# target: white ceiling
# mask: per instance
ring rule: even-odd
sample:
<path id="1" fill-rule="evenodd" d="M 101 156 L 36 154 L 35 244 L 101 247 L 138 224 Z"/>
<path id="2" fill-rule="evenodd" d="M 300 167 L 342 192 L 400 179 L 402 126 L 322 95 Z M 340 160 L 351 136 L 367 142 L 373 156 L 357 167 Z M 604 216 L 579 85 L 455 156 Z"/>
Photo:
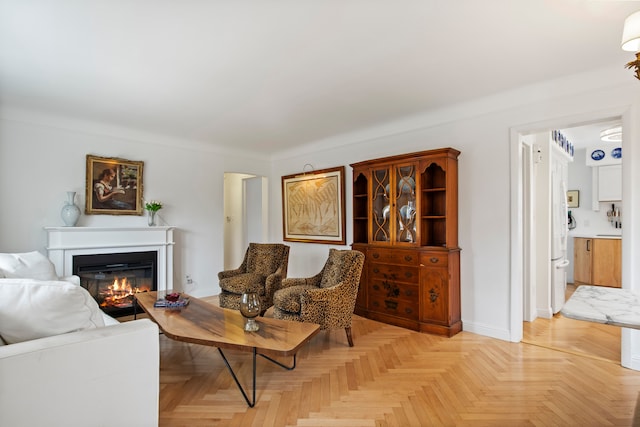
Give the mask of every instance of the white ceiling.
<path id="1" fill-rule="evenodd" d="M 0 96 L 2 106 L 50 113 L 266 153 L 273 152 L 524 85 L 603 67 L 622 66 L 634 56 L 619 49 L 624 18 L 640 8 L 639 1 L 535 0 L 149 0 L 0 0 Z"/>
<path id="2" fill-rule="evenodd" d="M 574 146 L 576 150 L 602 145 L 600 134 L 603 131 L 614 127 L 621 126 L 622 123 L 621 120 L 604 120 L 580 126 L 562 129 L 559 129 Z"/>

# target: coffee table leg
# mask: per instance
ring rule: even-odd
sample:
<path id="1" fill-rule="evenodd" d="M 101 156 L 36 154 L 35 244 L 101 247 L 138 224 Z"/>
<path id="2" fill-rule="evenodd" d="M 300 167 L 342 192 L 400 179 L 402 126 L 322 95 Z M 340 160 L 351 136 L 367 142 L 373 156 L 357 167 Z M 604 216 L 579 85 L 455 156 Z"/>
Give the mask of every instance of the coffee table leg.
<path id="1" fill-rule="evenodd" d="M 296 365 L 296 354 L 293 355 L 293 365 L 291 366 L 284 365 L 284 364 L 270 357 L 263 354 L 259 354 L 259 355 L 275 364 L 276 364 L 281 367 L 288 370 L 292 370 L 295 369 Z"/>
<path id="2" fill-rule="evenodd" d="M 254 346 L 253 351 L 253 358 L 252 362 L 253 368 L 252 379 L 253 385 L 252 402 L 249 398 L 230 365 L 221 348 L 217 348 L 224 361 L 226 365 L 228 370 L 231 374 L 242 394 L 249 407 L 254 407 L 256 400 L 256 362 L 257 350 Z M 277 365 L 285 369 L 290 370 L 295 369 L 296 365 L 296 354 L 293 355 L 293 365 L 289 366 L 285 365 L 280 362 L 265 355 L 259 353 L 259 355 Z"/>
<path id="3" fill-rule="evenodd" d="M 255 347 L 253 349 L 253 379 L 252 377 L 253 385 L 253 392 L 252 401 L 249 400 L 248 396 L 239 381 L 223 352 L 219 347 L 218 350 L 222 357 L 228 369 L 241 392 L 243 396 L 249 407 L 254 407 L 256 400 L 256 357 L 257 351 Z"/>

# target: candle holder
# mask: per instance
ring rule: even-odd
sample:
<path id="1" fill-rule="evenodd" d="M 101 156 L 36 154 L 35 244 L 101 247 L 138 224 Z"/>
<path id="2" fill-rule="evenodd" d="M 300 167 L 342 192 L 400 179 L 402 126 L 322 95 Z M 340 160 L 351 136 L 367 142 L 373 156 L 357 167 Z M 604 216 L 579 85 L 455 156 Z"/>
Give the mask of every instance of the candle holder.
<path id="1" fill-rule="evenodd" d="M 240 312 L 247 320 L 244 327 L 244 331 L 254 332 L 259 330 L 259 326 L 255 319 L 260 313 L 261 309 L 260 305 L 260 300 L 256 292 L 248 292 L 242 294 L 240 305 Z"/>

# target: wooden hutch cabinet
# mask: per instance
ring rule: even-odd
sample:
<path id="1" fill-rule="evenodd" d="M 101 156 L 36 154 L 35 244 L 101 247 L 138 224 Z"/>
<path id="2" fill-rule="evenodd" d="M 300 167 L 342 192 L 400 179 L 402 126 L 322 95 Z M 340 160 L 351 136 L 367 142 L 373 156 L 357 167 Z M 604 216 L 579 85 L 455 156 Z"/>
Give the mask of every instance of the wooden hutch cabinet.
<path id="1" fill-rule="evenodd" d="M 457 159 L 460 153 L 451 147 L 388 157 L 351 164 L 353 171 L 353 248 L 366 254 L 355 311 L 357 315 L 407 328 L 451 337 L 462 330 L 460 307 L 460 249 L 458 245 L 458 188 Z"/>

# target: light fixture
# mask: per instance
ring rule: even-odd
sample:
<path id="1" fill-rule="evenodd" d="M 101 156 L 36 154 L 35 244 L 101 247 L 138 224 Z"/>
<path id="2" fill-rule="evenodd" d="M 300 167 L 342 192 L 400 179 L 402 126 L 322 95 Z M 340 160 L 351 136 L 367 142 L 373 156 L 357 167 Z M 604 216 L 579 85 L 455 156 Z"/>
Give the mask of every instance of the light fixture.
<path id="1" fill-rule="evenodd" d="M 605 142 L 622 142 L 622 127 L 618 125 L 601 131 L 600 136 L 601 140 Z"/>
<path id="2" fill-rule="evenodd" d="M 626 68 L 635 68 L 635 77 L 640 80 L 640 11 L 637 11 L 626 18 L 624 24 L 621 46 L 624 51 L 636 52 L 636 60 L 626 64 Z"/>

